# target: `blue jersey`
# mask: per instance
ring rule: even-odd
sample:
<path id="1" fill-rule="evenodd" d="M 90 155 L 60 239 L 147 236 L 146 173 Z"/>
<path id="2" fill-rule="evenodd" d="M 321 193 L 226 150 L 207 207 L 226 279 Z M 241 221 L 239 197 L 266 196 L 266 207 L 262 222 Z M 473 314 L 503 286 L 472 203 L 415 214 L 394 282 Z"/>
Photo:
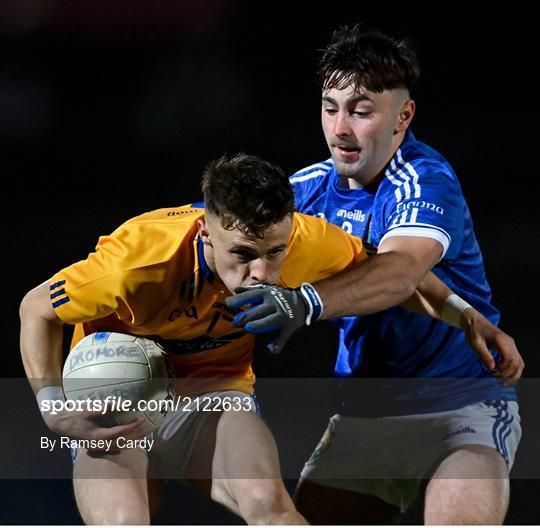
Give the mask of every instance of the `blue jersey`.
<path id="1" fill-rule="evenodd" d="M 442 258 L 433 270 L 450 288 L 497 325 L 500 313 L 491 303 L 491 292 L 486 279 L 481 252 L 475 236 L 470 213 L 457 178 L 449 163 L 438 153 L 420 141 L 409 131 L 388 165 L 381 180 L 371 188 L 348 189 L 340 186 L 340 177 L 331 159 L 305 168 L 291 177 L 298 211 L 322 217 L 377 247 L 386 238 L 394 236 L 415 236 L 432 238 L 440 242 L 443 249 Z M 475 402 L 490 399 L 515 399 L 515 389 L 502 387 L 501 381 L 492 377 L 466 343 L 463 331 L 423 315 L 412 313 L 400 307 L 394 307 L 379 313 L 361 317 L 339 318 L 340 344 L 334 375 L 341 377 L 396 379 L 411 378 L 417 380 L 398 390 L 395 384 L 380 385 L 381 399 L 386 398 L 393 413 L 430 412 L 453 409 Z M 342 413 L 363 413 L 362 405 L 348 401 L 345 395 L 340 403 Z"/>

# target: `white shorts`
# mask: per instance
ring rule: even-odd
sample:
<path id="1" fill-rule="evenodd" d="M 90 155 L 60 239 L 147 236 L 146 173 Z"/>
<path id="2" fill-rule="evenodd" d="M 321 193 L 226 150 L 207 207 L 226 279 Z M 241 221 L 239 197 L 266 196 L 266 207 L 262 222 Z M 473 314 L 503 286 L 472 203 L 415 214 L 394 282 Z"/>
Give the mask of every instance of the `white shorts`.
<path id="1" fill-rule="evenodd" d="M 197 478 L 202 478 L 206 475 L 186 475 L 186 469 L 197 441 L 209 441 L 200 437 L 202 428 L 206 421 L 217 414 L 215 412 L 228 411 L 235 412 L 239 410 L 258 413 L 258 406 L 254 396 L 238 391 L 217 391 L 184 398 L 178 410 L 170 411 L 161 425 L 151 434 L 154 444 L 151 450 L 147 451 L 153 465 L 153 469 L 158 471 L 157 476 L 168 479 Z"/>
<path id="2" fill-rule="evenodd" d="M 208 475 L 196 474 L 186 475 L 186 469 L 189 463 L 195 446 L 198 441 L 203 442 L 212 440 L 200 437 L 203 426 L 207 420 L 224 411 L 234 412 L 238 411 L 259 413 L 258 405 L 254 394 L 250 395 L 239 391 L 216 391 L 183 398 L 174 410 L 169 411 L 160 426 L 146 438 L 154 441 L 150 449 L 137 447 L 147 453 L 150 461 L 149 478 L 181 479 L 186 478 L 204 478 Z M 77 450 L 71 449 L 72 462 L 76 462 Z M 96 457 L 107 455 L 107 451 L 92 455 Z"/>
<path id="3" fill-rule="evenodd" d="M 419 492 L 422 479 L 427 478 L 434 465 L 451 450 L 464 445 L 481 445 L 491 447 L 501 454 L 510 469 L 513 465 L 515 453 L 521 436 L 520 420 L 517 401 L 488 400 L 451 411 L 423 414 L 376 418 L 364 418 L 335 415 L 330 420 L 327 430 L 302 471 L 302 477 L 323 485 L 375 496 L 405 511 Z"/>

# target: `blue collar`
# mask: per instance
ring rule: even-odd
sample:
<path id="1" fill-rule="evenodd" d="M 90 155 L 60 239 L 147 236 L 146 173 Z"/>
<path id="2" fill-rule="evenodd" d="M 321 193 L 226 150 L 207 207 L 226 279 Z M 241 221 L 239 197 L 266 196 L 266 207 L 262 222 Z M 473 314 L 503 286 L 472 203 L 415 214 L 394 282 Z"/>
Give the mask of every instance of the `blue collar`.
<path id="1" fill-rule="evenodd" d="M 197 239 L 197 252 L 198 256 L 199 266 L 206 280 L 210 283 L 212 283 L 214 279 L 214 274 L 208 265 L 205 259 L 204 254 L 204 245 L 200 236 Z"/>

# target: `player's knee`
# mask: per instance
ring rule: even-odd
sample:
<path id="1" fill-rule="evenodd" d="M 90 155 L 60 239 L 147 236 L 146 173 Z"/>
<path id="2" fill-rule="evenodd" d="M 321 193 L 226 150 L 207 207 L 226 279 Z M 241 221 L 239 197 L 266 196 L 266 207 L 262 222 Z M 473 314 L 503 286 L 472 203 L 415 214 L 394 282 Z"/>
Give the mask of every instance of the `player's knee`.
<path id="1" fill-rule="evenodd" d="M 284 524 L 279 520 L 287 517 L 295 509 L 291 499 L 286 490 L 282 482 L 277 480 L 266 479 L 253 483 L 245 488 L 242 498 L 239 498 L 239 506 L 245 517 L 251 524 Z"/>
<path id="2" fill-rule="evenodd" d="M 442 481 L 440 487 L 444 493 L 426 494 L 424 519 L 426 525 L 499 525 L 503 523 L 506 515 L 509 501 L 509 483 L 507 479 L 451 479 Z"/>
<path id="3" fill-rule="evenodd" d="M 109 509 L 97 510 L 92 512 L 89 519 L 84 519 L 86 524 L 103 525 L 112 525 L 116 526 L 129 525 L 150 525 L 150 516 L 148 512 L 134 504 L 129 505 L 119 505 Z"/>
<path id="4" fill-rule="evenodd" d="M 425 510 L 424 521 L 426 525 L 490 525 L 494 526 L 503 524 L 506 513 L 506 507 L 501 507 L 497 505 L 492 505 L 490 509 L 477 508 L 473 510 L 467 510 L 459 508 L 452 510 L 437 510 L 433 511 Z"/>

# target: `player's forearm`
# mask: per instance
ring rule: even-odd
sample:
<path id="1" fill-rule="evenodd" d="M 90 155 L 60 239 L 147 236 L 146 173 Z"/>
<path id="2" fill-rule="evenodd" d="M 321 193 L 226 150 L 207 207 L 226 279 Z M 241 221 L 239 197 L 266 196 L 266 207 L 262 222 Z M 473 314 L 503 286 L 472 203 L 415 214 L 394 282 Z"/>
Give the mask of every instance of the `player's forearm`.
<path id="1" fill-rule="evenodd" d="M 389 252 L 376 255 L 339 274 L 313 284 L 323 301 L 324 305 L 323 319 L 342 316 L 371 314 L 400 304 L 411 296 L 426 272 L 415 260 L 408 255 L 396 252 Z"/>
<path id="2" fill-rule="evenodd" d="M 407 309 L 413 311 L 441 320 L 442 310 L 444 305 L 449 296 L 454 292 L 432 272 L 428 272 L 418 285 L 411 297 L 404 301 L 401 305 Z"/>
<path id="3" fill-rule="evenodd" d="M 63 330 L 60 322 L 50 320 L 40 315 L 33 298 L 30 294 L 25 297 L 20 307 L 21 328 L 20 341 L 21 355 L 26 374 L 35 393 L 44 386 L 51 385 L 61 385 L 62 353 Z"/>

